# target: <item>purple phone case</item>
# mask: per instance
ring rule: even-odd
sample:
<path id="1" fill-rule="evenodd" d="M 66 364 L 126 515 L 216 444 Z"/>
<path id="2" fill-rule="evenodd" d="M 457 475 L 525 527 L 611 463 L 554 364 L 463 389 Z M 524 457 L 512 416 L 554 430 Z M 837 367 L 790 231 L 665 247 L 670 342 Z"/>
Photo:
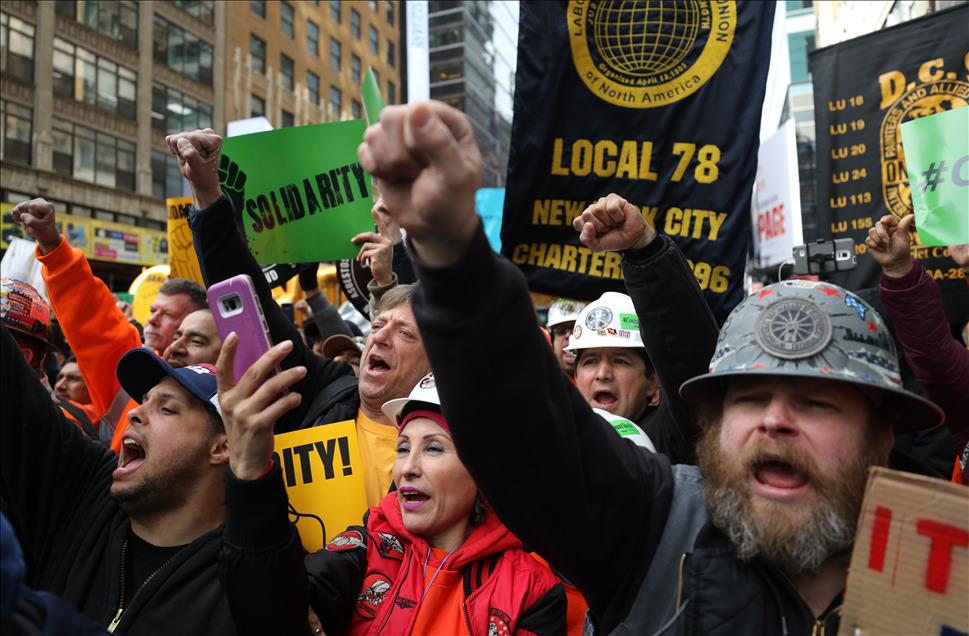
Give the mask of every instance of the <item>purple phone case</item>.
<path id="1" fill-rule="evenodd" d="M 220 336 L 224 341 L 230 332 L 236 332 L 239 340 L 233 368 L 235 380 L 238 381 L 252 364 L 272 346 L 269 336 L 269 330 L 251 278 L 244 273 L 210 286 L 207 292 L 208 299 Z M 234 296 L 241 301 L 237 309 L 229 309 L 223 304 Z"/>

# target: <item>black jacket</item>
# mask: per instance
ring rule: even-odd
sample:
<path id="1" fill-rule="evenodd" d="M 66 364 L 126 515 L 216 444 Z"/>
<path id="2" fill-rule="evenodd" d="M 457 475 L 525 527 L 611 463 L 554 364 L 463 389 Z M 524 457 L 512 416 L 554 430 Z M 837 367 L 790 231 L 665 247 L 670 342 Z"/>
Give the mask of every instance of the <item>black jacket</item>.
<path id="1" fill-rule="evenodd" d="M 421 284 L 414 298 L 414 311 L 435 375 L 444 413 L 462 461 L 503 522 L 578 587 L 589 603 L 591 619 L 600 634 L 620 630 L 632 611 L 666 529 L 674 501 L 674 472 L 667 457 L 644 450 L 621 438 L 593 412 L 563 373 L 540 331 L 523 327 L 534 322 L 534 311 L 523 276 L 510 262 L 493 254 L 481 229 L 457 264 L 437 269 L 415 262 Z M 765 579 L 731 555 L 732 547 L 712 526 L 707 533 L 698 533 L 695 551 L 711 550 L 693 561 L 683 592 L 715 599 L 719 605 L 690 604 L 695 621 L 678 625 L 671 633 L 701 633 L 720 616 L 744 615 L 744 603 L 755 601 L 771 609 L 735 626 L 737 634 L 782 633 L 780 615 L 791 618 L 790 634 L 810 633 L 810 611 L 791 586 L 764 584 Z M 690 270 L 672 242 L 662 237 L 645 249 L 624 255 L 624 271 L 632 298 L 648 290 L 648 306 L 636 305 L 644 344 L 657 369 L 677 368 L 677 349 L 669 344 L 683 340 L 679 333 L 689 329 L 702 297 Z M 723 577 L 725 571 L 700 567 L 711 562 L 704 555 L 723 557 L 715 562 L 744 570 L 743 576 Z M 683 442 L 680 432 L 648 429 L 653 441 L 669 439 L 673 449 Z M 678 572 L 675 566 L 661 573 L 660 579 L 675 592 Z M 691 509 L 705 514 L 705 506 L 694 498 Z M 466 334 L 492 334 L 484 338 L 469 338 Z M 807 617 L 805 624 L 792 619 Z"/>
<path id="2" fill-rule="evenodd" d="M 640 320 L 641 330 L 649 330 L 650 334 L 643 334 L 644 344 L 648 338 L 651 344 L 649 356 L 661 385 L 661 397 L 659 406 L 649 408 L 636 422 L 651 439 L 657 451 L 666 455 L 673 464 L 695 464 L 695 445 L 701 433 L 692 409 L 679 395 L 679 388 L 686 380 L 706 372 L 715 350 L 718 333 L 717 323 L 702 294 L 689 292 L 699 290 L 692 272 L 683 256 L 668 237 L 660 234 L 652 243 L 642 250 L 625 254 L 622 263 L 626 289 L 632 300 L 638 316 L 649 315 L 649 320 Z M 673 302 L 655 302 L 660 299 L 669 299 Z"/>
<path id="3" fill-rule="evenodd" d="M 28 571 L 27 585 L 55 594 L 105 627 L 117 616 L 121 589 L 121 551 L 130 531 L 130 520 L 109 495 L 113 474 L 119 460 L 113 452 L 84 435 L 54 404 L 25 361 L 5 326 L 0 335 L 0 376 L 5 403 L 0 431 L 0 496 L 5 502 L 23 549 Z M 115 632 L 133 635 L 184 634 L 232 634 L 236 630 L 220 581 L 219 553 L 222 545 L 222 526 L 194 540 L 137 591 L 126 590 L 126 606 Z"/>
<path id="4" fill-rule="evenodd" d="M 301 394 L 303 399 L 298 407 L 283 416 L 276 424 L 276 433 L 288 432 L 316 425 L 355 419 L 360 403 L 356 380 L 349 365 L 321 358 L 306 346 L 294 324 L 283 312 L 272 296 L 271 290 L 236 223 L 232 206 L 228 198 L 224 195 L 205 210 L 192 208 L 189 213 L 189 221 L 207 287 L 240 274 L 248 274 L 252 279 L 269 329 L 272 342 L 277 343 L 287 339 L 292 340 L 294 348 L 281 364 L 283 370 L 301 365 L 307 368 L 307 375 L 294 385 L 292 390 Z M 346 377 L 334 395 L 324 400 L 318 399 L 325 389 L 340 377 Z"/>

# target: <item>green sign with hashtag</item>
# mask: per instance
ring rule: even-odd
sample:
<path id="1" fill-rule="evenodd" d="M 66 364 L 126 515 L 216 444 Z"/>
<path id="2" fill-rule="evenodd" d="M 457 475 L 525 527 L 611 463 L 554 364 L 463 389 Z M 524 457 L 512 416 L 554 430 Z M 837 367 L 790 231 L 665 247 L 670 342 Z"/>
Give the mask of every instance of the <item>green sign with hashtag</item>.
<path id="1" fill-rule="evenodd" d="M 934 246 L 969 244 L 969 107 L 962 107 L 903 123 L 901 129 L 916 226 L 920 244 Z"/>
<path id="2" fill-rule="evenodd" d="M 362 140 L 365 125 L 363 120 L 355 120 L 294 127 L 233 137 L 225 139 L 219 172 L 221 186 L 241 218 L 250 250 L 261 265 L 327 261 L 356 257 L 359 248 L 349 241 L 355 235 L 372 229 L 372 186 L 370 177 L 357 162 L 356 150 Z"/>

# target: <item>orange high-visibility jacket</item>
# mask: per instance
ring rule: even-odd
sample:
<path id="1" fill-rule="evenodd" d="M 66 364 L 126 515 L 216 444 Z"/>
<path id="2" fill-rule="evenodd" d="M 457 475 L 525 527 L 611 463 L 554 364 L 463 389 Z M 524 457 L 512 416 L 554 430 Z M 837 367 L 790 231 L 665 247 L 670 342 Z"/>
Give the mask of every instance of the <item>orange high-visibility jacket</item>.
<path id="1" fill-rule="evenodd" d="M 100 432 L 102 440 L 112 436 L 111 448 L 117 451 L 120 447 L 121 434 L 127 424 L 127 412 L 137 405 L 121 388 L 116 375 L 117 364 L 123 354 L 142 345 L 138 331 L 116 305 L 116 299 L 102 280 L 94 275 L 83 252 L 70 246 L 62 235 L 61 245 L 45 255 L 36 247 L 35 256 L 42 264 L 42 274 L 50 301 L 67 341 L 71 347 L 92 399 L 95 412 L 100 414 Z"/>

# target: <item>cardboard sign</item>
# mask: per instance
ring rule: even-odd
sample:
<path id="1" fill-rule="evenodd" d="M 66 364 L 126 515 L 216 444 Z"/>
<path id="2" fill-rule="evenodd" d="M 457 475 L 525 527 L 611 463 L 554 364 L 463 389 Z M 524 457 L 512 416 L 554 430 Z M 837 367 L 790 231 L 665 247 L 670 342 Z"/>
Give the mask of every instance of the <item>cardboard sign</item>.
<path id="1" fill-rule="evenodd" d="M 354 420 L 341 422 L 275 435 L 274 461 L 281 467 L 289 499 L 290 521 L 295 523 L 305 549 L 311 552 L 321 549 L 328 541 L 351 525 L 359 525 L 367 508 L 361 464 Z"/>
<path id="2" fill-rule="evenodd" d="M 947 634 L 952 636 L 969 633 L 969 488 L 940 480 L 881 468 L 873 468 L 870 473 L 848 576 L 845 599 L 839 633 L 848 636 L 872 634 Z"/>
<path id="3" fill-rule="evenodd" d="M 356 234 L 372 229 L 372 189 L 370 177 L 357 162 L 356 150 L 362 140 L 365 124 L 361 119 L 290 128 L 227 138 L 223 145 L 221 187 L 241 214 L 242 223 L 252 254 L 260 265 L 326 261 L 355 257 L 359 248 L 349 241 Z"/>
<path id="4" fill-rule="evenodd" d="M 188 211 L 192 204 L 192 197 L 166 198 L 168 215 L 167 226 L 169 247 L 168 254 L 172 277 L 189 279 L 205 285 L 202 275 L 197 255 L 194 248 L 192 233 L 188 221 Z"/>
<path id="5" fill-rule="evenodd" d="M 915 220 L 921 245 L 955 245 L 969 243 L 969 107 L 963 107 L 908 121 L 901 125 L 907 171 L 909 177 Z"/>

